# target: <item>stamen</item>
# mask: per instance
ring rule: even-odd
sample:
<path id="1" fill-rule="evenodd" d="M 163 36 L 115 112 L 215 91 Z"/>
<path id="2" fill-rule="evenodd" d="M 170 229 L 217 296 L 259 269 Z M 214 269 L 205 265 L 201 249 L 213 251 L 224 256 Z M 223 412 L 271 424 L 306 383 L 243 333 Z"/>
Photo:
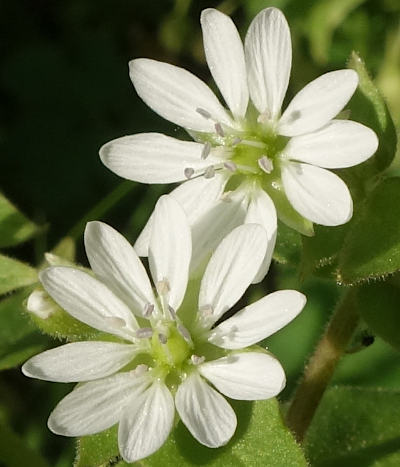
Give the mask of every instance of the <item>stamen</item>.
<path id="1" fill-rule="evenodd" d="M 211 144 L 210 142 L 206 142 L 203 147 L 201 155 L 201 159 L 204 160 L 209 156 L 211 149 Z"/>
<path id="2" fill-rule="evenodd" d="M 203 117 L 207 119 L 210 119 L 211 118 L 211 114 L 206 110 L 201 108 L 196 108 L 196 112 L 197 112 Z"/>
<path id="3" fill-rule="evenodd" d="M 140 339 L 151 338 L 153 334 L 153 329 L 151 328 L 141 328 L 136 331 L 136 337 Z"/>
<path id="4" fill-rule="evenodd" d="M 147 303 L 144 308 L 143 315 L 146 318 L 150 318 L 154 310 L 154 304 L 148 303 Z"/>
<path id="5" fill-rule="evenodd" d="M 273 170 L 273 163 L 271 159 L 270 160 L 267 156 L 263 156 L 259 159 L 258 160 L 258 164 L 261 169 L 268 174 L 270 174 Z"/>
<path id="6" fill-rule="evenodd" d="M 213 309 L 211 305 L 205 305 L 201 307 L 200 306 L 199 311 L 203 317 L 208 317 L 212 315 L 213 313 Z"/>
<path id="7" fill-rule="evenodd" d="M 194 354 L 191 357 L 191 361 L 193 365 L 198 365 L 204 362 L 206 357 L 202 356 L 201 357 Z"/>
<path id="8" fill-rule="evenodd" d="M 186 327 L 181 324 L 178 324 L 177 329 L 178 331 L 184 339 L 184 340 L 190 344 L 192 344 L 192 341 L 191 336 L 189 332 L 186 328 Z"/>
<path id="9" fill-rule="evenodd" d="M 194 169 L 190 167 L 188 167 L 184 169 L 184 176 L 188 179 L 190 179 L 194 173 Z"/>
<path id="10" fill-rule="evenodd" d="M 170 314 L 172 320 L 176 321 L 177 317 L 176 313 L 172 306 L 168 305 L 168 310 Z"/>
<path id="11" fill-rule="evenodd" d="M 233 141 L 232 140 L 232 145 L 234 146 L 242 142 L 242 139 L 239 137 L 235 137 Z"/>
<path id="12" fill-rule="evenodd" d="M 224 167 L 229 170 L 229 171 L 234 172 L 237 170 L 237 165 L 232 161 L 227 161 L 225 162 L 224 163 Z"/>
<path id="13" fill-rule="evenodd" d="M 205 170 L 204 174 L 204 178 L 209 179 L 214 177 L 215 175 L 215 170 L 214 166 L 210 166 Z"/>
<path id="14" fill-rule="evenodd" d="M 229 203 L 232 202 L 232 191 L 227 191 L 223 193 L 220 198 L 221 200 L 221 201 Z"/>
<path id="15" fill-rule="evenodd" d="M 170 288 L 168 280 L 165 277 L 163 280 L 159 281 L 156 283 L 156 287 L 158 294 L 162 296 L 167 294 L 170 290 Z"/>
<path id="16" fill-rule="evenodd" d="M 132 373 L 135 377 L 139 377 L 141 376 L 147 372 L 149 367 L 147 365 L 143 364 L 139 364 L 133 371 L 132 369 Z"/>
<path id="17" fill-rule="evenodd" d="M 216 133 L 221 137 L 224 137 L 225 135 L 224 131 L 221 124 L 218 122 L 214 125 Z"/>
<path id="18" fill-rule="evenodd" d="M 127 324 L 125 320 L 119 317 L 113 316 L 109 316 L 105 318 L 108 323 L 113 327 L 119 329 L 126 327 L 126 323 Z"/>
<path id="19" fill-rule="evenodd" d="M 167 338 L 164 334 L 160 333 L 158 334 L 158 338 L 160 342 L 160 343 L 164 345 L 167 344 Z"/>

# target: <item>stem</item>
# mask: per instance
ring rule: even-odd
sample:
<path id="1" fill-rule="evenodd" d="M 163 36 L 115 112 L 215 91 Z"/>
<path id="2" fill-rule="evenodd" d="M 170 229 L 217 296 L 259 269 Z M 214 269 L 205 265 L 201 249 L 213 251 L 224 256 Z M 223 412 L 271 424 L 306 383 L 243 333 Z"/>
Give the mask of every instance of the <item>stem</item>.
<path id="1" fill-rule="evenodd" d="M 107 212 L 117 203 L 129 193 L 138 185 L 130 181 L 125 181 L 121 183 L 110 193 L 81 218 L 70 230 L 66 235 L 75 239 L 79 238 L 84 230 L 87 222 L 94 219 L 98 219 L 104 216 L 105 213 Z"/>
<path id="2" fill-rule="evenodd" d="M 289 427 L 295 435 L 298 442 L 302 442 L 322 397 L 332 377 L 338 363 L 341 357 L 345 351 L 350 341 L 358 324 L 359 318 L 355 301 L 356 289 L 353 288 L 348 291 L 336 308 L 323 336 L 318 344 L 305 369 L 303 377 L 295 393 L 287 414 L 287 423 Z"/>

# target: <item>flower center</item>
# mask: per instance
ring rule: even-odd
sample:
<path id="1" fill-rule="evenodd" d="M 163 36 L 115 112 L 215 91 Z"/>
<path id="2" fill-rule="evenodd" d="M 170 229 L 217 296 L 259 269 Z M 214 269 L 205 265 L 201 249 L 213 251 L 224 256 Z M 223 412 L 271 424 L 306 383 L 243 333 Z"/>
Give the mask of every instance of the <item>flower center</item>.
<path id="1" fill-rule="evenodd" d="M 167 367 L 169 369 L 179 369 L 184 361 L 191 355 L 191 339 L 188 331 L 179 324 L 178 323 L 169 321 L 158 325 L 153 334 L 151 340 L 152 354 L 155 361 L 161 366 Z"/>

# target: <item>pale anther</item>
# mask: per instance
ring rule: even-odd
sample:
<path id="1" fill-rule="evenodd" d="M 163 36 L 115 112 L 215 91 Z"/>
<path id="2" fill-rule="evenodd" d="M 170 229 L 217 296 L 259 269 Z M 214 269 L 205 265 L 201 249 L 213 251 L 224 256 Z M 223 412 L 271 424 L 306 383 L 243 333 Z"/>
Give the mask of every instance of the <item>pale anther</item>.
<path id="1" fill-rule="evenodd" d="M 273 170 L 273 164 L 272 160 L 267 157 L 268 156 L 264 156 L 259 159 L 258 160 L 258 164 L 261 169 L 268 174 L 270 174 Z"/>
<path id="2" fill-rule="evenodd" d="M 211 305 L 203 305 L 203 306 L 199 308 L 199 312 L 205 317 L 211 316 L 213 313 L 213 309 Z"/>
<path id="3" fill-rule="evenodd" d="M 224 137 L 225 135 L 224 131 L 221 124 L 218 122 L 214 125 L 216 133 L 221 137 Z"/>
<path id="4" fill-rule="evenodd" d="M 148 366 L 144 364 L 139 364 L 132 372 L 134 376 L 139 377 L 146 373 L 148 370 Z"/>
<path id="5" fill-rule="evenodd" d="M 205 357 L 203 356 L 200 357 L 200 356 L 193 354 L 191 357 L 191 361 L 193 365 L 198 365 L 204 362 L 205 361 Z"/>
<path id="6" fill-rule="evenodd" d="M 232 193 L 234 193 L 230 190 L 223 193 L 220 198 L 221 200 L 221 201 L 229 203 L 232 202 Z"/>
<path id="7" fill-rule="evenodd" d="M 210 119 L 211 118 L 211 114 L 206 110 L 201 108 L 196 108 L 196 112 L 197 112 L 203 117 L 207 119 Z"/>
<path id="8" fill-rule="evenodd" d="M 224 167 L 229 170 L 229 171 L 234 172 L 237 170 L 237 165 L 232 161 L 227 161 L 225 162 L 224 163 Z"/>
<path id="9" fill-rule="evenodd" d="M 158 334 L 158 338 L 160 342 L 160 343 L 164 345 L 167 344 L 167 338 L 164 334 L 160 333 Z"/>
<path id="10" fill-rule="evenodd" d="M 232 140 L 232 145 L 234 145 L 234 146 L 240 143 L 241 143 L 242 139 L 238 137 L 235 137 L 233 141 Z"/>
<path id="11" fill-rule="evenodd" d="M 172 306 L 168 305 L 168 310 L 170 314 L 172 320 L 176 321 L 177 318 L 176 313 Z"/>
<path id="12" fill-rule="evenodd" d="M 214 177 L 215 175 L 215 170 L 214 166 L 210 166 L 205 170 L 204 174 L 204 178 L 209 179 Z"/>
<path id="13" fill-rule="evenodd" d="M 120 329 L 124 327 L 126 327 L 126 321 L 123 319 L 119 317 L 113 316 L 109 316 L 105 318 L 110 325 L 115 328 Z"/>
<path id="14" fill-rule="evenodd" d="M 144 308 L 143 315 L 146 318 L 150 318 L 154 310 L 154 305 L 150 303 L 147 303 Z"/>
<path id="15" fill-rule="evenodd" d="M 201 155 L 201 159 L 205 160 L 209 155 L 211 150 L 211 144 L 210 142 L 206 142 L 203 147 Z"/>
<path id="16" fill-rule="evenodd" d="M 166 295 L 170 290 L 170 288 L 168 280 L 165 278 L 162 280 L 157 282 L 156 284 L 156 288 L 160 296 L 161 295 Z"/>
<path id="17" fill-rule="evenodd" d="M 194 173 L 194 169 L 190 167 L 188 167 L 184 169 L 184 176 L 188 179 L 190 179 Z"/>
<path id="18" fill-rule="evenodd" d="M 140 328 L 135 333 L 137 338 L 142 339 L 151 338 L 153 334 L 153 329 L 151 328 Z"/>
<path id="19" fill-rule="evenodd" d="M 178 324 L 177 329 L 178 331 L 184 339 L 184 340 L 190 344 L 192 343 L 192 342 L 191 336 L 188 330 L 182 324 Z"/>

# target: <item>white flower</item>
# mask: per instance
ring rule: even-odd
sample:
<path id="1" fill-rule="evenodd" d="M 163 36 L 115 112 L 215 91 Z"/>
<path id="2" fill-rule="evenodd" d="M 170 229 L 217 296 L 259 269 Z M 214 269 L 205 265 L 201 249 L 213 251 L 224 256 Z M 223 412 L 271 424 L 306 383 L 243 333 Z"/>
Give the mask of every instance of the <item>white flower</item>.
<path id="1" fill-rule="evenodd" d="M 114 341 L 89 341 L 70 343 L 37 355 L 24 364 L 23 371 L 26 376 L 57 382 L 83 382 L 60 402 L 49 417 L 48 426 L 55 433 L 67 436 L 82 436 L 97 433 L 119 423 L 118 439 L 121 456 L 129 463 L 150 455 L 164 443 L 173 425 L 175 406 L 182 421 L 199 442 L 210 447 L 218 447 L 227 443 L 234 433 L 236 426 L 236 414 L 221 394 L 234 399 L 251 400 L 266 399 L 277 395 L 285 385 L 284 371 L 276 359 L 261 348 L 248 348 L 283 327 L 299 313 L 305 304 L 305 296 L 293 290 L 279 291 L 268 295 L 221 322 L 220 318 L 240 299 L 259 268 L 267 246 L 267 236 L 262 226 L 251 224 L 237 227 L 220 244 L 211 258 L 201 282 L 197 304 L 190 295 L 183 301 L 187 285 L 191 248 L 190 228 L 183 210 L 173 198 L 164 196 L 159 201 L 154 212 L 149 251 L 149 266 L 157 294 L 153 290 L 144 268 L 134 250 L 124 237 L 106 224 L 95 222 L 88 223 L 85 233 L 85 247 L 94 276 L 74 267 L 57 266 L 44 270 L 40 276 L 41 282 L 51 297 L 73 317 L 99 330 L 114 335 Z"/>
<path id="2" fill-rule="evenodd" d="M 287 89 L 291 67 L 291 43 L 289 27 L 283 14 L 277 8 L 267 8 L 259 13 L 252 22 L 246 36 L 244 49 L 235 26 L 229 17 L 214 9 L 205 9 L 201 16 L 205 53 L 210 71 L 229 109 L 224 108 L 206 84 L 184 69 L 150 59 L 137 59 L 130 62 L 130 76 L 137 92 L 147 105 L 164 118 L 187 129 L 196 142 L 180 141 L 158 133 L 138 134 L 117 139 L 104 145 L 99 152 L 103 163 L 115 173 L 125 178 L 145 183 L 165 183 L 187 181 L 171 194 L 182 203 L 194 230 L 200 229 L 204 243 L 216 244 L 233 225 L 255 221 L 265 227 L 272 242 L 276 234 L 275 202 L 280 219 L 303 234 L 312 235 L 312 222 L 329 226 L 343 224 L 352 217 L 352 200 L 347 186 L 338 176 L 327 170 L 353 166 L 366 160 L 376 151 L 378 140 L 372 130 L 356 122 L 333 119 L 347 103 L 357 87 L 358 77 L 354 70 L 341 70 L 327 73 L 311 82 L 295 96 L 281 115 L 281 107 Z M 227 206 L 227 193 L 238 188 L 240 193 L 234 200 L 237 206 L 230 209 L 241 211 L 228 226 L 225 221 L 229 216 L 221 213 Z M 148 232 L 144 231 L 135 246 L 138 254 L 146 256 L 148 247 Z M 267 271 L 269 258 L 267 254 L 263 269 Z"/>

